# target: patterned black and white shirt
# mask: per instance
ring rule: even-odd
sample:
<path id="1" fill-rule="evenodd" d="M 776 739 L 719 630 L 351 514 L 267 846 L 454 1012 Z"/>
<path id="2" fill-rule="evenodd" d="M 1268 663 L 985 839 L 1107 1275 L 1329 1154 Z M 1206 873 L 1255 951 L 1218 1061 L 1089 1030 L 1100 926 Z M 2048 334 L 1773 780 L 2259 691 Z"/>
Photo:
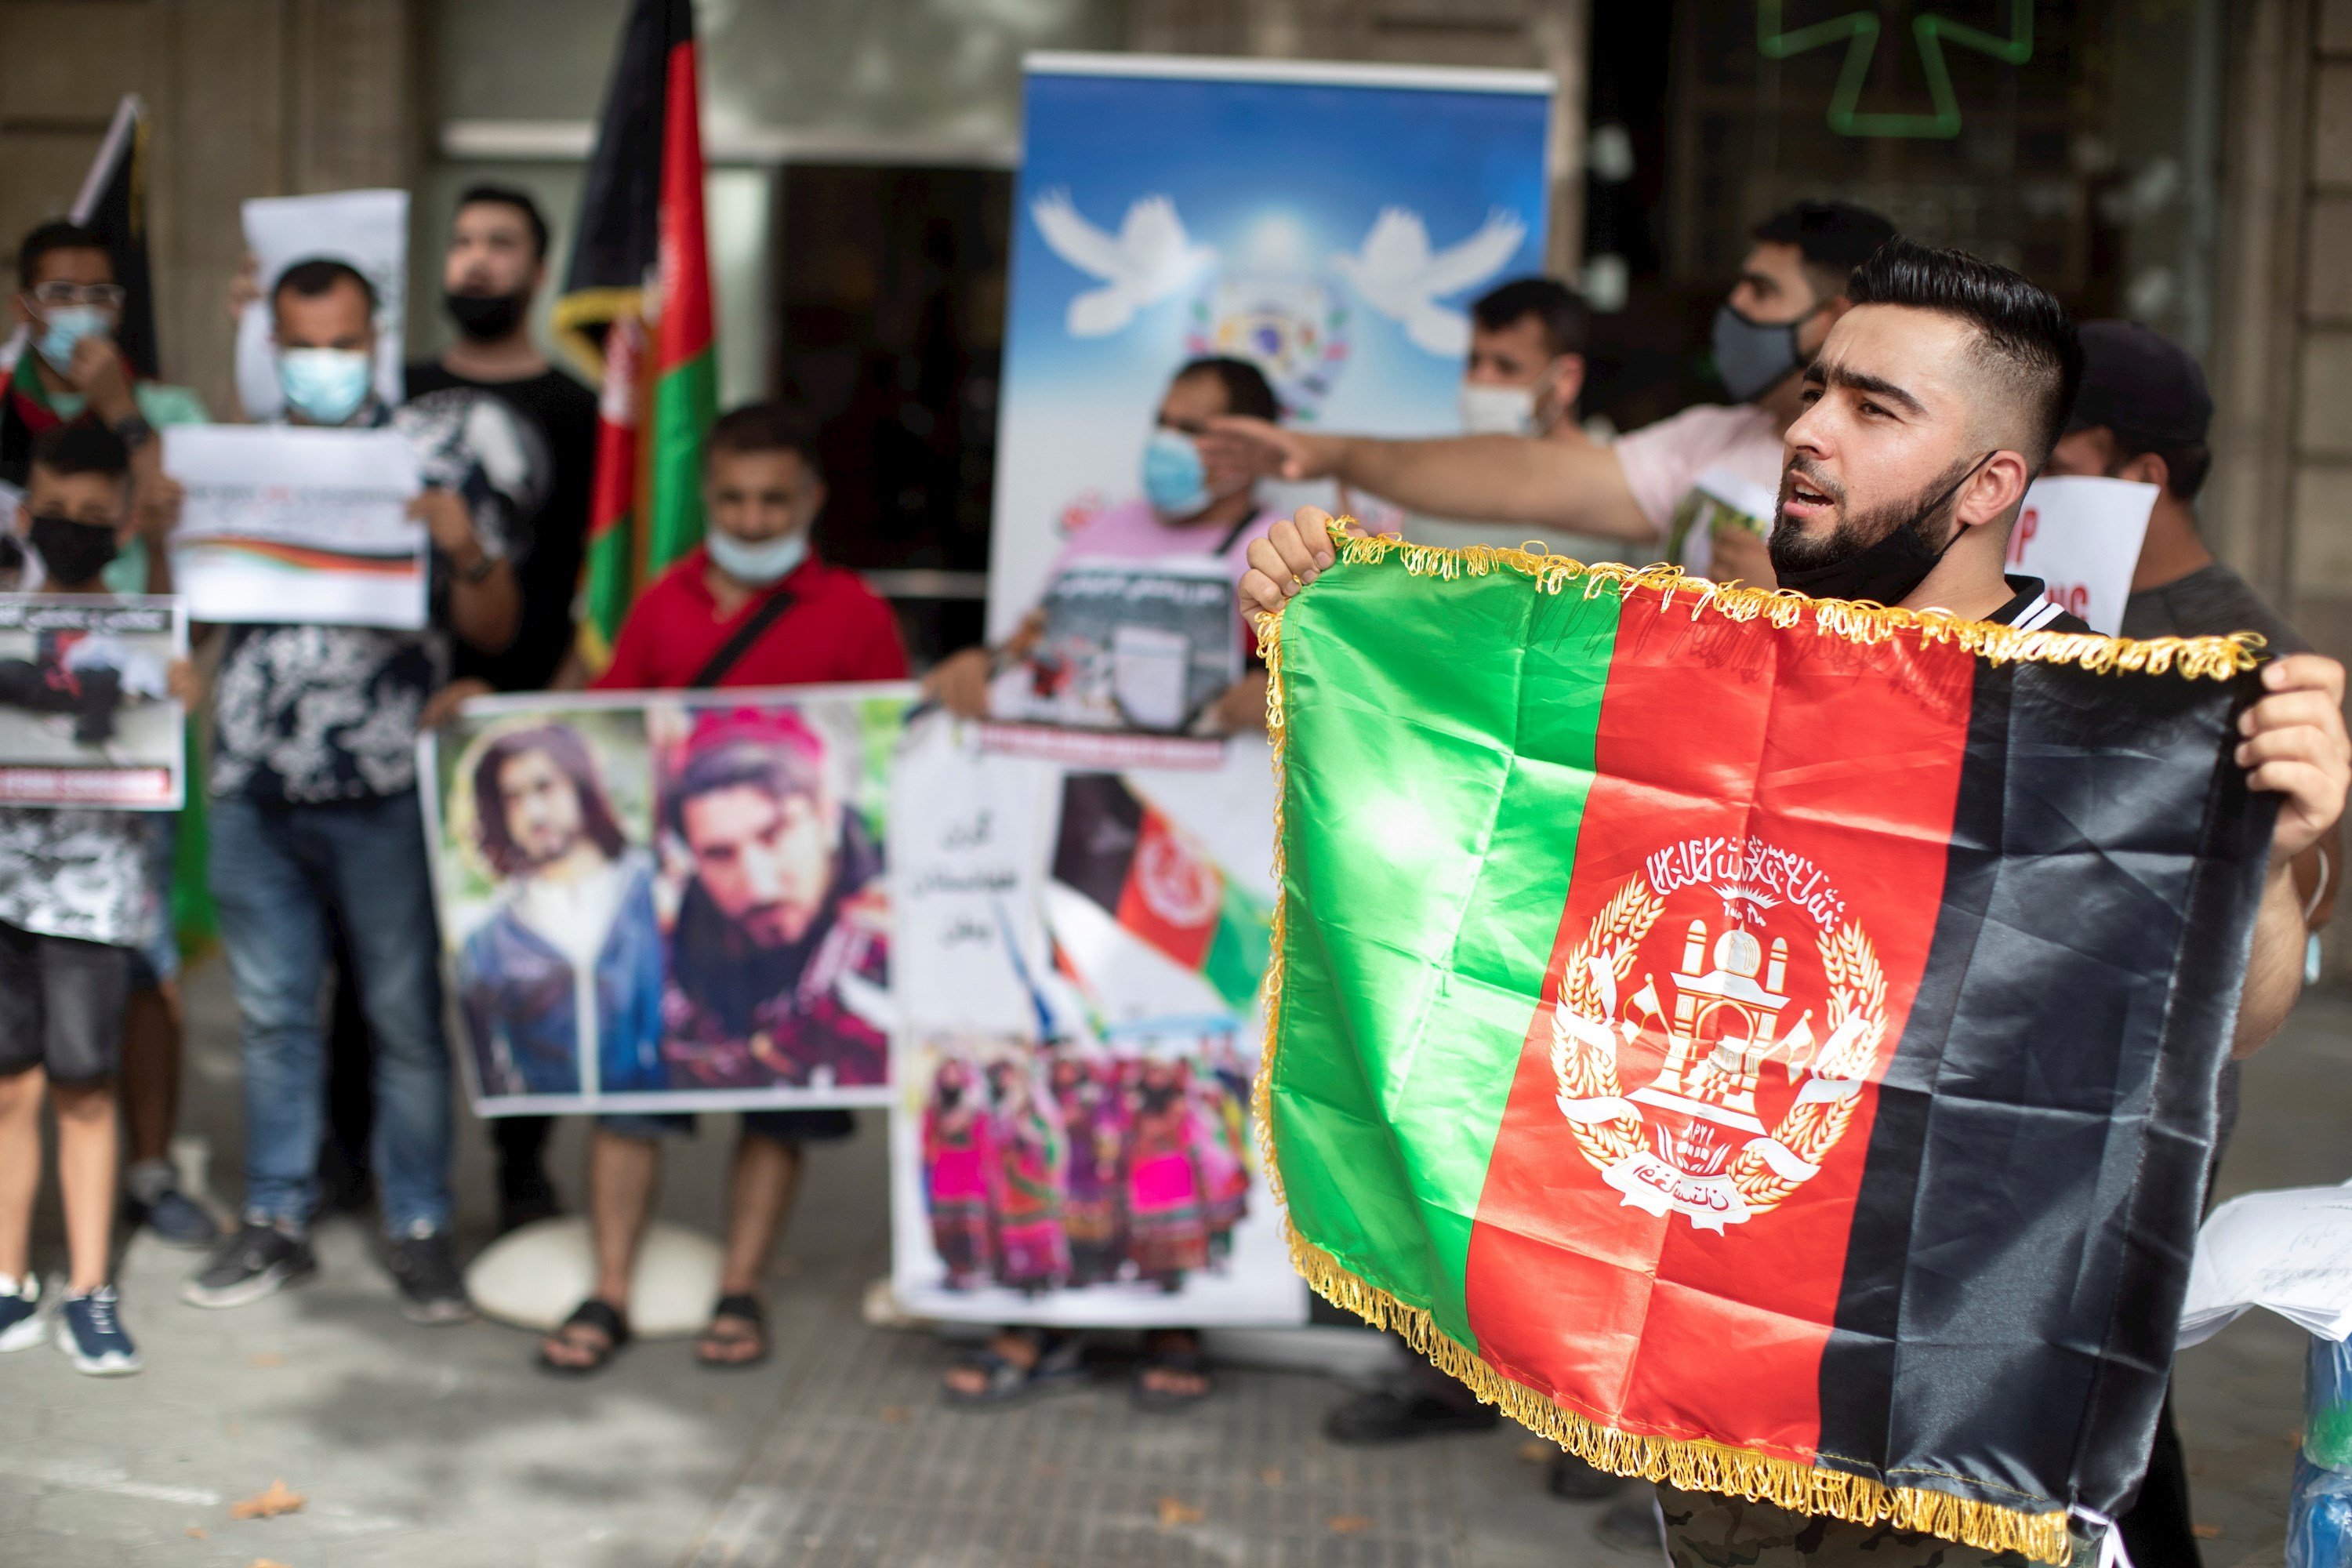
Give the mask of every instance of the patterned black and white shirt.
<path id="1" fill-rule="evenodd" d="M 215 744 L 209 782 L 210 793 L 292 804 L 318 804 L 384 797 L 414 788 L 417 718 L 428 697 L 446 680 L 450 657 L 447 615 L 449 563 L 436 550 L 430 562 L 430 624 L 422 631 L 312 625 L 242 625 L 231 628 L 215 688 Z M 467 501 L 482 550 L 492 559 L 520 559 L 529 544 L 520 522 L 536 502 L 512 492 L 514 465 L 502 459 L 524 444 L 511 411 L 492 395 L 454 388 L 416 399 L 391 411 L 372 404 L 352 424 L 396 428 L 410 439 L 425 485 L 453 489 Z"/>

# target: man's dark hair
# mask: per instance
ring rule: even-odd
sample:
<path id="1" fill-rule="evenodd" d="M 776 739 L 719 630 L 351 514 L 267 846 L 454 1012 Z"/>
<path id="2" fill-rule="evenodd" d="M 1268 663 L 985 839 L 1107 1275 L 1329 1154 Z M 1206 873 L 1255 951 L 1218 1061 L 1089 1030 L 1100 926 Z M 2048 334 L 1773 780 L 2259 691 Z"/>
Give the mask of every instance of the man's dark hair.
<path id="1" fill-rule="evenodd" d="M 684 823 L 685 806 L 700 796 L 740 786 L 759 789 L 780 803 L 794 797 L 821 798 L 823 782 L 820 760 L 795 747 L 748 740 L 727 741 L 693 754 L 667 792 L 663 812 L 667 825 L 683 839 L 687 837 Z"/>
<path id="2" fill-rule="evenodd" d="M 2212 458 L 2209 444 L 2172 442 L 2143 436 L 2125 428 L 2109 426 L 2114 444 L 2110 466 L 2118 467 L 2141 455 L 2154 454 L 2166 463 L 2168 490 L 2182 502 L 2195 500 L 2210 474 Z"/>
<path id="3" fill-rule="evenodd" d="M 1849 203 L 1834 201 L 1804 201 L 1775 212 L 1755 226 L 1750 237 L 1757 242 L 1795 246 L 1827 299 L 1843 292 L 1849 274 L 1897 236 L 1894 224 L 1874 211 Z"/>
<path id="4" fill-rule="evenodd" d="M 1197 376 L 1211 376 L 1219 381 L 1225 395 L 1228 414 L 1277 422 L 1281 415 L 1280 402 L 1264 372 L 1253 363 L 1228 356 L 1210 356 L 1193 359 L 1181 366 L 1171 379 L 1171 384 Z"/>
<path id="5" fill-rule="evenodd" d="M 114 431 L 95 419 L 77 419 L 55 425 L 37 437 L 31 447 L 31 466 L 58 477 L 94 474 L 126 479 L 130 470 L 129 448 Z"/>
<path id="6" fill-rule="evenodd" d="M 530 195 L 518 187 L 491 183 L 479 183 L 467 188 L 458 199 L 457 212 L 476 205 L 500 205 L 516 210 L 522 216 L 533 238 L 535 258 L 543 261 L 547 257 L 550 241 L 550 231 L 543 216 Z"/>
<path id="7" fill-rule="evenodd" d="M 546 755 L 570 780 L 580 800 L 584 831 L 608 859 L 618 859 L 627 848 L 627 840 L 599 780 L 586 744 L 573 729 L 562 724 L 544 724 L 500 735 L 485 748 L 473 771 L 472 783 L 480 846 L 485 858 L 501 879 L 514 876 L 528 868 L 531 861 L 514 840 L 508 823 L 499 775 L 509 762 L 531 752 Z"/>
<path id="8" fill-rule="evenodd" d="M 1585 353 L 1590 337 L 1590 308 L 1580 293 L 1553 279 L 1537 276 L 1508 280 L 1478 298 L 1469 308 L 1477 326 L 1491 332 L 1503 330 L 1531 317 L 1538 322 L 1551 357 Z"/>
<path id="9" fill-rule="evenodd" d="M 24 238 L 18 247 L 16 268 L 19 289 L 31 289 L 41 259 L 51 252 L 70 249 L 94 249 L 111 254 L 107 242 L 92 229 L 63 217 L 47 220 L 37 226 Z"/>
<path id="10" fill-rule="evenodd" d="M 281 273 L 269 293 L 273 308 L 287 293 L 310 300 L 325 295 L 347 280 L 361 290 L 372 320 L 378 305 L 376 289 L 363 273 L 343 261 L 324 258 L 312 258 L 298 261 Z"/>
<path id="11" fill-rule="evenodd" d="M 1845 292 L 1854 305 L 1891 305 L 1927 310 L 1962 320 L 1977 331 L 1979 358 L 2000 379 L 2003 395 L 2014 399 L 2027 415 L 2032 445 L 2024 454 L 2038 472 L 2062 432 L 2082 377 L 2082 353 L 2074 322 L 2063 303 L 2017 272 L 1959 250 L 1930 248 L 1898 237 L 1886 243 L 1853 271 Z"/>
<path id="12" fill-rule="evenodd" d="M 819 454 L 819 428 L 815 421 L 797 406 L 776 399 L 740 406 L 719 416 L 708 430 L 703 452 L 706 472 L 711 455 L 722 451 L 740 453 L 787 451 L 798 454 L 813 471 L 823 472 Z"/>

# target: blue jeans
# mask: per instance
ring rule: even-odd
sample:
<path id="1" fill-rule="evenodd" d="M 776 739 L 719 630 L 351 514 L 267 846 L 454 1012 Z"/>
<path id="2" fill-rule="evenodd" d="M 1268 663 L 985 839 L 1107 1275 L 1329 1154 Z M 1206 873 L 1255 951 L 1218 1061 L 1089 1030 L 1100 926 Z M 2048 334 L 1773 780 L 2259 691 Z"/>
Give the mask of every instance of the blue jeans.
<path id="1" fill-rule="evenodd" d="M 387 1231 L 395 1237 L 445 1231 L 450 1218 L 451 1070 L 444 1033 L 437 936 L 419 801 L 414 790 L 391 797 L 348 803 L 284 805 L 229 795 L 212 801 L 210 881 L 241 1016 L 247 1114 L 247 1218 L 298 1229 L 306 1227 L 314 1210 L 325 1073 L 321 995 L 329 951 L 331 913 L 339 921 L 351 953 L 361 1005 L 373 1040 L 374 1125 L 372 1154 Z"/>

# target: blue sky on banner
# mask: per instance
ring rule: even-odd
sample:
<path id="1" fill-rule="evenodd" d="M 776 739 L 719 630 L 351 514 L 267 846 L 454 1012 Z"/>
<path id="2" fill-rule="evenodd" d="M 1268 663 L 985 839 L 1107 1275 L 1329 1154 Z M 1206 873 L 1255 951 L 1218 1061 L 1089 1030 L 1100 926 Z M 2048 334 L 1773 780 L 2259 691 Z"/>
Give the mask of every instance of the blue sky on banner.
<path id="1" fill-rule="evenodd" d="M 1299 418 L 1319 427 L 1406 435 L 1454 432 L 1468 301 L 1496 281 L 1540 270 L 1546 214 L 1543 153 L 1549 98 L 1538 91 L 1132 74 L 1150 68 L 1129 56 L 1115 76 L 1034 70 L 1026 79 L 1024 162 L 1016 189 L 1000 458 L 992 625 L 1034 600 L 1054 534 L 1069 507 L 1130 498 L 1153 405 L 1171 371 L 1201 353 L 1232 353 L 1259 361 Z"/>

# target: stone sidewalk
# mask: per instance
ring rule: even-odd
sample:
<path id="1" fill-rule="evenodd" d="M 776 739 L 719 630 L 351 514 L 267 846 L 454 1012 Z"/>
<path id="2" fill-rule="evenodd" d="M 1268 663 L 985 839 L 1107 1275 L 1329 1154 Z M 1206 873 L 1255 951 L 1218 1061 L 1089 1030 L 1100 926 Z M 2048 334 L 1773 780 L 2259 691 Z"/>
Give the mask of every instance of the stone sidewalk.
<path id="1" fill-rule="evenodd" d="M 1303 1373 L 1230 1369 L 1214 1401 L 1175 1416 L 1134 1414 L 1116 1376 L 1022 1409 L 980 1416 L 941 1408 L 934 1392 L 951 1349 L 928 1334 L 868 1328 L 857 1310 L 866 1285 L 887 1268 L 881 1119 L 867 1116 L 855 1142 L 817 1153 L 773 1282 L 778 1355 L 740 1374 L 698 1370 L 683 1343 L 639 1343 L 595 1381 L 560 1382 L 531 1368 L 530 1336 L 488 1323 L 425 1330 L 403 1321 L 362 1226 L 345 1220 L 321 1227 L 322 1279 L 244 1311 L 209 1314 L 179 1304 L 175 1287 L 195 1260 L 139 1237 L 123 1258 L 124 1312 L 150 1363 L 138 1378 L 82 1379 L 47 1347 L 0 1359 L 0 1562 L 61 1568 L 122 1563 L 285 1568 L 851 1564 L 1024 1568 L 1093 1564 L 1460 1565 L 1464 1568 L 1632 1568 L 1589 1534 L 1598 1505 L 1559 1505 L 1544 1494 L 1540 1450 L 1517 1430 L 1388 1452 L 1336 1449 L 1317 1430 L 1339 1385 Z M 2299 1398 L 2300 1338 L 2284 1324 L 2257 1314 L 2182 1357 L 2177 1388 L 2210 1568 L 2276 1563 Z M 2352 1173 L 2352 999 L 2309 999 L 2280 1043 L 2249 1068 L 2240 1137 L 2223 1174 L 2226 1191 L 2340 1180 Z M 187 1125 L 216 1151 L 215 1187 L 238 1188 L 235 1051 L 216 968 L 197 971 Z M 661 1207 L 674 1220 L 709 1225 L 726 1141 L 715 1131 L 673 1161 Z M 464 1241 L 487 1239 L 488 1159 L 478 1126 L 460 1131 Z M 281 1479 L 308 1500 L 299 1513 L 237 1522 L 230 1506 Z M 559 1136 L 554 1169 L 576 1190 L 578 1129 Z M 43 1225 L 45 1261 L 56 1262 L 54 1214 Z"/>

